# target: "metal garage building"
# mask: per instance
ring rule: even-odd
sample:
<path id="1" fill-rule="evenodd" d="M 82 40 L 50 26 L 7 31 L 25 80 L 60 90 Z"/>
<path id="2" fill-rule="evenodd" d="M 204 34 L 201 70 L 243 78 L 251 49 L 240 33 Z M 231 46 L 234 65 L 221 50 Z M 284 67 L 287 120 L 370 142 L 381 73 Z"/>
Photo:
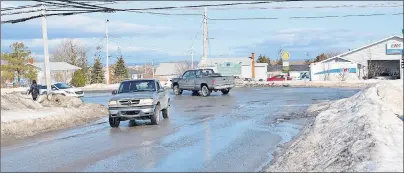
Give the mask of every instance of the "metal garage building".
<path id="1" fill-rule="evenodd" d="M 387 74 L 395 78 L 403 78 L 403 68 L 401 68 L 403 47 L 403 37 L 397 36 L 392 36 L 373 43 L 344 53 L 320 62 L 310 64 L 310 72 L 311 80 L 359 80 L 372 78 L 383 74 Z"/>
<path id="2" fill-rule="evenodd" d="M 237 76 L 241 78 L 252 78 L 252 69 L 251 67 L 252 63 L 252 59 L 251 59 L 247 57 L 235 57 L 233 58 L 209 58 L 207 61 L 207 68 L 210 68 L 215 70 L 213 71 L 223 74 L 221 75 L 232 76 Z M 257 80 L 261 79 L 266 80 L 267 78 L 267 68 L 268 64 L 266 63 L 254 63 L 255 69 L 255 79 Z M 197 66 L 201 66 L 202 64 L 201 63 Z"/>

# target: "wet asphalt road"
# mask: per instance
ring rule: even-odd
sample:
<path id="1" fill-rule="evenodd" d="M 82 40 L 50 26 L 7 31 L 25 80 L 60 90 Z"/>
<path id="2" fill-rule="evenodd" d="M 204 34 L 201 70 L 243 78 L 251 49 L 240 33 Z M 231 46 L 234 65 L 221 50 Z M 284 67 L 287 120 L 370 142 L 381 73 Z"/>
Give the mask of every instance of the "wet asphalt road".
<path id="1" fill-rule="evenodd" d="M 305 119 L 294 119 L 278 123 L 274 123 L 274 117 L 290 113 L 302 113 L 311 104 L 323 100 L 333 100 L 351 96 L 359 90 L 320 88 L 238 88 L 231 91 L 229 95 L 224 96 L 218 93 L 214 93 L 209 97 L 192 96 L 188 91 L 181 96 L 171 96 L 172 102 L 170 119 L 162 120 L 158 126 L 148 125 L 146 120 L 139 126 L 135 126 L 128 121 L 122 122 L 119 128 L 114 129 L 110 128 L 106 118 L 84 126 L 47 133 L 21 140 L 1 142 L 1 171 L 162 171 L 260 171 L 272 159 L 271 154 L 278 144 L 286 142 L 299 133 L 302 127 L 307 123 Z M 88 102 L 106 104 L 110 93 L 87 93 L 83 101 Z"/>

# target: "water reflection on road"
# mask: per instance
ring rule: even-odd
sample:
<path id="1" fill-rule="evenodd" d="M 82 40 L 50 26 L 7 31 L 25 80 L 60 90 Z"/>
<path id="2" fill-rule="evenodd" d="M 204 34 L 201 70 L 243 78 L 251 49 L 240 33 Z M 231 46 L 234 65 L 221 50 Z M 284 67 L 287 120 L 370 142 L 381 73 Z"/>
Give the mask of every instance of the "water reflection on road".
<path id="1" fill-rule="evenodd" d="M 170 119 L 162 120 L 159 126 L 147 125 L 149 121 L 145 121 L 139 126 L 132 125 L 128 122 L 122 122 L 120 128 L 110 128 L 106 118 L 88 125 L 49 133 L 18 141 L 14 141 L 1 146 L 1 171 L 128 171 L 257 171 L 268 163 L 274 150 L 278 144 L 289 141 L 296 135 L 307 122 L 303 119 L 296 119 L 276 124 L 273 118 L 281 115 L 295 113 L 302 113 L 310 104 L 325 100 L 333 100 L 351 96 L 359 90 L 320 88 L 238 88 L 231 91 L 229 95 L 214 93 L 209 97 L 192 96 L 188 91 L 181 96 L 175 96 L 171 94 L 171 110 Z M 102 104 L 106 105 L 111 94 L 109 91 L 102 93 L 88 93 L 82 98 L 83 102 Z"/>

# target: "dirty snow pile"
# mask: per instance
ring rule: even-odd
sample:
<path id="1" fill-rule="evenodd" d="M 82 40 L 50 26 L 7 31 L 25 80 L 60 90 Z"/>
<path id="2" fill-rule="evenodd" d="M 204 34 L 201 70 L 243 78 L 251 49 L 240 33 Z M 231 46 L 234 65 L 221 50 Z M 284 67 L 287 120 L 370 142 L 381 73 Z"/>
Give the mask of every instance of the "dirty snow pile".
<path id="1" fill-rule="evenodd" d="M 107 109 L 101 105 L 84 103 L 78 98 L 55 95 L 48 99 L 44 96 L 39 97 L 38 101 L 33 101 L 31 96 L 25 95 L 19 93 L 1 94 L 1 139 L 18 138 L 35 135 L 36 134 L 70 127 L 83 124 L 88 122 L 97 120 L 107 116 Z"/>
<path id="2" fill-rule="evenodd" d="M 397 117 L 403 115 L 403 83 L 401 79 L 396 81 L 386 81 L 375 84 L 349 98 L 329 102 L 329 107 L 322 104 L 320 109 L 324 109 L 317 116 L 314 122 L 302 131 L 301 135 L 284 148 L 283 152 L 276 156 L 267 171 L 274 172 L 293 171 L 314 171 L 349 172 L 353 171 L 358 172 L 370 171 L 383 172 L 394 171 L 403 172 L 403 121 Z M 314 111 L 319 110 L 318 106 L 312 106 L 309 111 Z"/>

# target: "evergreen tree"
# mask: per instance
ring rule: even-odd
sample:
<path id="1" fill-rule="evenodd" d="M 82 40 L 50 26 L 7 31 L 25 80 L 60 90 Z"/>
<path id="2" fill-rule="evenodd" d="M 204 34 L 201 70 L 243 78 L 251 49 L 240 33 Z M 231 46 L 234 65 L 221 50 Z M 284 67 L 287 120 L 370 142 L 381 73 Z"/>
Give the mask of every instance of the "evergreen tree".
<path id="1" fill-rule="evenodd" d="M 260 55 L 259 55 L 258 59 L 255 61 L 258 63 L 268 63 L 266 64 L 271 65 L 270 62 L 271 64 L 270 58 L 265 56 L 264 54 L 264 56 Z"/>
<path id="2" fill-rule="evenodd" d="M 15 42 L 10 45 L 11 53 L 2 53 L 1 55 L 1 59 L 7 61 L 7 63 L 5 64 L 1 64 L 1 68 L 4 74 L 4 76 L 11 80 L 15 77 L 16 77 L 18 81 L 17 85 L 19 86 L 20 84 L 20 79 L 24 77 L 33 80 L 37 78 L 37 72 L 32 65 L 27 65 L 29 64 L 31 59 L 30 57 L 31 51 L 25 46 L 23 42 Z"/>
<path id="3" fill-rule="evenodd" d="M 81 87 L 85 86 L 85 85 L 87 81 L 87 79 L 85 73 L 83 69 L 81 69 L 76 71 L 75 71 L 72 77 L 71 84 L 72 85 L 76 87 Z"/>
<path id="4" fill-rule="evenodd" d="M 117 58 L 117 61 L 113 69 L 113 75 L 116 82 L 120 82 L 124 80 L 129 78 L 128 71 L 127 66 L 126 68 L 125 62 L 122 56 L 121 56 Z"/>
<path id="5" fill-rule="evenodd" d="M 101 63 L 101 59 L 99 58 L 95 58 L 93 66 L 91 70 L 91 77 L 90 82 L 91 84 L 98 83 L 103 83 L 105 78 L 104 75 L 105 75 L 104 72 L 103 67 Z"/>

